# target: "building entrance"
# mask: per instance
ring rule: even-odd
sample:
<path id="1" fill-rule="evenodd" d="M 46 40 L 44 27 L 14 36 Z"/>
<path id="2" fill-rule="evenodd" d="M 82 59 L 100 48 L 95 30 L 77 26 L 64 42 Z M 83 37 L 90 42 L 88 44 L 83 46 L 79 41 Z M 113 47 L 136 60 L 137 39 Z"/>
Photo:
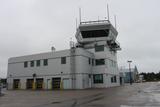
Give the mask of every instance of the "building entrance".
<path id="1" fill-rule="evenodd" d="M 33 85 L 34 81 L 33 79 L 27 79 L 26 88 L 29 89 L 33 89 Z"/>
<path id="2" fill-rule="evenodd" d="M 52 89 L 60 89 L 61 82 L 61 78 L 57 77 L 58 78 L 52 78 Z"/>
<path id="3" fill-rule="evenodd" d="M 20 79 L 14 79 L 13 82 L 13 89 L 19 89 L 20 85 Z"/>
<path id="4" fill-rule="evenodd" d="M 43 78 L 37 78 L 36 81 L 36 89 L 43 89 Z"/>

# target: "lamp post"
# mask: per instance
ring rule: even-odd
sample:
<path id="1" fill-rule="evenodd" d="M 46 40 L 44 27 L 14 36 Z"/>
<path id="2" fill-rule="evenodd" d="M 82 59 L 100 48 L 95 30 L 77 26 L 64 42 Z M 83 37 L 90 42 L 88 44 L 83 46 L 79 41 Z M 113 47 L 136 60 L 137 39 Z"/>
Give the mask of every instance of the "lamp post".
<path id="1" fill-rule="evenodd" d="M 1 82 L 1 78 L 0 81 L 0 97 L 1 95 L 1 91 L 2 87 Z"/>
<path id="2" fill-rule="evenodd" d="M 132 85 L 132 80 L 131 69 L 131 65 L 132 61 L 130 60 L 126 61 L 129 63 L 129 68 L 130 80 L 130 85 Z"/>

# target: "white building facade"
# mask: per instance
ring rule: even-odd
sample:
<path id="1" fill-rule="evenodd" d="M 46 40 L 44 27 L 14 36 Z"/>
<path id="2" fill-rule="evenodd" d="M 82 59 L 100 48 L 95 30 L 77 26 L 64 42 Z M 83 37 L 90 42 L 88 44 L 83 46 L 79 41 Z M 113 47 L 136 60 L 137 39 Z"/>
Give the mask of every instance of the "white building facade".
<path id="1" fill-rule="evenodd" d="M 8 89 L 66 89 L 76 89 L 99 88 L 103 88 L 115 86 L 120 86 L 120 78 L 118 69 L 117 58 L 117 50 L 120 50 L 120 46 L 116 40 L 118 33 L 108 20 L 102 20 L 104 21 L 81 22 L 77 30 L 76 36 L 77 42 L 75 45 L 71 43 L 71 49 L 59 51 L 44 53 L 32 55 L 17 57 L 10 58 L 8 62 L 8 73 L 7 77 Z"/>

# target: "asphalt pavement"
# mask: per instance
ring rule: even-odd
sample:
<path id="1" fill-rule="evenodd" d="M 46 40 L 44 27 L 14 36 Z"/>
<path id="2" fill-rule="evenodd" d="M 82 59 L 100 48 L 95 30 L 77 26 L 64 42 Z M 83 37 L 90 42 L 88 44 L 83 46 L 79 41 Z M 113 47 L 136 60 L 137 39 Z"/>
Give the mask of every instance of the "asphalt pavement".
<path id="1" fill-rule="evenodd" d="M 2 90 L 3 94 L 5 95 L 0 97 L 0 107 L 160 107 L 160 83 L 158 82 L 152 82 L 148 83 L 136 83 L 132 85 L 127 84 L 127 85 L 116 87 L 101 89 L 97 89 L 77 90 L 63 90 L 45 91 L 19 90 Z"/>

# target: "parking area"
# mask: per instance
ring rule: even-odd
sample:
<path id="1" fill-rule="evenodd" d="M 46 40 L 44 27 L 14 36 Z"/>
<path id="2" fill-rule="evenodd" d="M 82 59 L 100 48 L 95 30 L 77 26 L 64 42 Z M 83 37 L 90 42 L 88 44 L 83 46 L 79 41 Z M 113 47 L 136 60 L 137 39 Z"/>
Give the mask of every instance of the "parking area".
<path id="1" fill-rule="evenodd" d="M 154 95 L 154 92 L 156 92 L 156 95 L 160 94 L 159 92 L 154 90 L 158 90 L 160 85 L 158 84 L 160 83 L 137 83 L 139 84 L 128 85 L 117 87 L 108 88 L 102 89 L 97 89 L 77 90 L 63 90 L 45 91 L 19 90 L 12 90 L 6 91 L 8 90 L 3 90 L 4 96 L 0 97 L 0 107 L 127 107 L 133 107 L 129 105 L 134 105 L 134 107 L 139 106 L 145 107 L 148 106 L 156 106 L 160 105 L 159 101 L 155 99 L 155 97 L 150 97 L 151 94 Z"/>

